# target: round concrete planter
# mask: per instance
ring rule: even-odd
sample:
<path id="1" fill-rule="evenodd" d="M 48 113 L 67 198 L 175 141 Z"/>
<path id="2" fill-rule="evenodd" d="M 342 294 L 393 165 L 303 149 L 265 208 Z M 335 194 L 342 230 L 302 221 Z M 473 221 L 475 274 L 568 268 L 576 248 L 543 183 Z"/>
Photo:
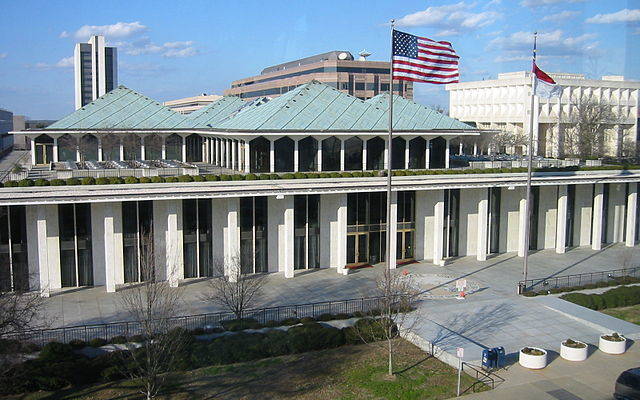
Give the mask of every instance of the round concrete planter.
<path id="1" fill-rule="evenodd" d="M 583 361 L 587 359 L 588 353 L 588 347 L 586 343 L 579 341 L 573 341 L 580 344 L 584 346 L 579 348 L 571 347 L 565 345 L 565 342 L 561 342 L 561 349 L 560 354 L 563 359 L 570 361 Z"/>
<path id="2" fill-rule="evenodd" d="M 598 346 L 601 351 L 608 354 L 623 354 L 626 350 L 626 339 L 621 334 L 620 337 L 624 340 L 620 341 L 613 341 L 605 339 L 604 336 L 608 336 L 608 333 L 600 336 L 599 340 L 599 344 Z"/>
<path id="3" fill-rule="evenodd" d="M 527 354 L 523 352 L 524 348 L 520 350 L 519 355 L 519 364 L 525 368 L 534 369 L 541 369 L 547 366 L 547 351 L 541 348 L 529 347 L 529 348 L 541 351 L 544 354 L 540 355 L 535 355 Z"/>

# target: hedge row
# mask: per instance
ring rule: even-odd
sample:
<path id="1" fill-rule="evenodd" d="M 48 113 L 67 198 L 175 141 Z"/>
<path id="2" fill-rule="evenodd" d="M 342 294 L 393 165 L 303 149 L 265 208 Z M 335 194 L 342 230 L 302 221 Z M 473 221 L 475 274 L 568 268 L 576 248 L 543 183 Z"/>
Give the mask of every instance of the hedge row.
<path id="1" fill-rule="evenodd" d="M 233 174 L 186 175 L 166 177 L 110 177 L 91 178 L 93 177 L 45 180 L 47 179 L 25 179 L 18 181 L 6 181 L 1 187 L 61 186 L 88 185 L 126 184 L 149 183 L 160 183 L 220 181 L 267 180 L 288 179 L 346 178 L 351 177 L 367 177 L 386 176 L 386 171 L 355 171 L 351 172 L 301 172 L 291 173 Z M 429 170 L 393 170 L 393 176 L 435 175 L 470 174 L 515 173 L 527 172 L 527 168 L 490 168 L 486 169 L 451 169 Z M 623 166 L 575 167 L 553 168 L 537 168 L 534 172 L 556 172 L 579 171 L 640 169 L 640 165 L 625 165 Z"/>
<path id="2" fill-rule="evenodd" d="M 599 288 L 631 284 L 640 283 L 640 278 L 629 276 L 610 278 L 609 280 L 589 284 L 574 286 L 547 289 L 536 291 L 528 291 L 523 293 L 524 296 L 529 297 L 533 297 L 541 295 L 556 294 L 560 293 Z"/>
<path id="3" fill-rule="evenodd" d="M 609 290 L 601 294 L 594 294 L 572 293 L 561 296 L 562 299 L 595 310 L 600 310 L 609 308 L 624 307 L 640 304 L 640 286 L 623 286 L 621 287 Z"/>
<path id="4" fill-rule="evenodd" d="M 255 360 L 263 358 L 333 348 L 345 345 L 363 343 L 363 336 L 357 332 L 366 332 L 366 342 L 380 340 L 384 337 L 381 324 L 373 324 L 371 319 L 365 318 L 356 323 L 357 328 L 351 327 L 341 329 L 324 326 L 316 322 L 311 322 L 290 328 L 286 331 L 273 329 L 265 333 L 240 333 L 222 336 L 209 342 L 199 342 L 188 332 L 181 329 L 172 330 L 171 335 L 183 335 L 184 344 L 171 365 L 165 365 L 165 370 L 184 371 L 214 365 L 221 365 Z M 26 361 L 11 370 L 0 385 L 0 394 L 13 394 L 40 391 L 53 391 L 73 386 L 118 380 L 127 377 L 126 368 L 131 368 L 131 364 L 127 362 L 127 353 L 116 352 L 103 355 L 91 359 L 75 352 L 72 345 L 52 342 L 44 346 L 37 359 Z M 144 347 L 134 351 L 144 353 Z"/>

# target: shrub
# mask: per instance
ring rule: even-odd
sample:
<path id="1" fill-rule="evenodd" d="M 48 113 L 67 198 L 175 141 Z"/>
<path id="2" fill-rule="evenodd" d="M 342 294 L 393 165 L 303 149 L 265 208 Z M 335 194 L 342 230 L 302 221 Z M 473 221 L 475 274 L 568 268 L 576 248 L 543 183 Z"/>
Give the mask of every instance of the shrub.
<path id="1" fill-rule="evenodd" d="M 109 180 L 109 178 L 105 177 L 100 177 L 95 180 L 95 184 L 100 185 L 105 185 L 110 183 Z"/>
<path id="2" fill-rule="evenodd" d="M 188 175 L 181 175 L 178 177 L 178 181 L 181 182 L 192 182 L 193 180 L 192 176 Z"/>
<path id="3" fill-rule="evenodd" d="M 321 172 L 317 174 L 319 178 L 329 178 L 332 176 L 328 173 L 324 172 Z"/>
<path id="4" fill-rule="evenodd" d="M 71 359 L 75 358 L 75 354 L 73 353 L 73 349 L 71 345 L 58 342 L 50 342 L 44 345 L 39 355 L 39 359 L 45 361 L 57 362 Z"/>
<path id="5" fill-rule="evenodd" d="M 18 186 L 21 187 L 29 187 L 34 185 L 34 181 L 30 179 L 23 179 L 19 181 L 18 182 Z"/>
<path id="6" fill-rule="evenodd" d="M 69 341 L 69 344 L 74 350 L 81 349 L 87 346 L 87 344 L 85 341 L 77 339 L 76 339 Z"/>
<path id="7" fill-rule="evenodd" d="M 303 324 L 314 322 L 316 322 L 316 319 L 312 317 L 304 317 L 300 319 L 300 322 Z"/>
<path id="8" fill-rule="evenodd" d="M 281 177 L 279 178 L 284 179 L 294 179 L 297 177 L 292 173 L 286 173 L 279 176 Z"/>
<path id="9" fill-rule="evenodd" d="M 289 318 L 287 318 L 281 321 L 280 322 L 281 325 L 291 326 L 292 325 L 296 325 L 300 323 L 300 319 L 299 318 L 291 317 Z"/>
<path id="10" fill-rule="evenodd" d="M 301 172 L 297 172 L 293 174 L 295 179 L 303 179 L 308 177 L 308 174 L 306 174 Z"/>
<path id="11" fill-rule="evenodd" d="M 152 179 L 148 177 L 142 177 L 138 179 L 139 183 L 151 183 L 152 181 Z"/>
<path id="12" fill-rule="evenodd" d="M 192 176 L 193 181 L 196 182 L 201 182 L 205 181 L 205 178 L 203 176 L 199 175 L 194 175 L 196 176 Z"/>
<path id="13" fill-rule="evenodd" d="M 3 187 L 17 187 L 19 183 L 13 180 L 9 180 L 9 181 L 4 182 Z"/>
<path id="14" fill-rule="evenodd" d="M 244 175 L 240 174 L 236 174 L 232 175 L 232 180 L 235 181 L 239 181 L 244 180 Z"/>
<path id="15" fill-rule="evenodd" d="M 161 183 L 165 182 L 165 179 L 163 177 L 159 176 L 154 176 L 151 178 L 151 182 L 154 183 Z"/>
<path id="16" fill-rule="evenodd" d="M 123 379 L 127 377 L 123 372 L 122 368 L 121 368 L 117 366 L 110 366 L 101 371 L 101 377 L 103 381 L 107 382 L 119 380 Z"/>
<path id="17" fill-rule="evenodd" d="M 234 319 L 230 320 L 222 321 L 222 325 L 225 330 L 232 331 L 237 331 L 245 329 L 258 329 L 263 326 L 256 320 L 252 318 L 242 318 L 240 319 Z"/>
<path id="18" fill-rule="evenodd" d="M 263 325 L 266 327 L 277 327 L 281 326 L 281 323 L 278 321 L 273 320 L 269 320 Z"/>
<path id="19" fill-rule="evenodd" d="M 109 342 L 109 343 L 114 344 L 123 344 L 128 342 L 126 337 L 121 335 L 122 336 L 116 336 L 110 339 Z"/>
<path id="20" fill-rule="evenodd" d="M 218 175 L 208 174 L 209 175 L 205 175 L 206 182 L 207 181 L 219 181 L 220 179 Z"/>
<path id="21" fill-rule="evenodd" d="M 319 321 L 329 321 L 334 319 L 333 315 L 328 313 L 323 313 L 325 314 L 321 314 L 318 318 Z"/>
<path id="22" fill-rule="evenodd" d="M 88 342 L 89 346 L 97 348 L 103 346 L 107 344 L 107 342 L 105 339 L 99 338 L 95 338 L 91 340 Z"/>
<path id="23" fill-rule="evenodd" d="M 350 172 L 342 172 L 340 175 L 340 176 L 345 178 L 349 177 L 353 177 L 353 174 Z"/>
<path id="24" fill-rule="evenodd" d="M 351 318 L 352 317 L 348 314 L 344 313 L 339 313 L 334 316 L 334 319 L 338 320 L 342 320 Z"/>
<path id="25" fill-rule="evenodd" d="M 340 172 L 331 172 L 329 175 L 329 177 L 334 178 L 340 178 L 342 176 Z"/>
<path id="26" fill-rule="evenodd" d="M 270 176 L 270 174 L 260 174 L 259 177 L 260 180 L 267 180 L 271 179 Z"/>
<path id="27" fill-rule="evenodd" d="M 332 327 L 327 327 L 315 322 L 309 323 L 293 327 L 287 331 L 289 348 L 291 352 L 298 353 L 323 349 L 333 348 L 345 344 L 345 338 L 343 332 L 339 329 Z"/>
<path id="28" fill-rule="evenodd" d="M 53 179 L 50 181 L 50 185 L 53 186 L 62 186 L 66 185 L 66 182 L 64 180 L 60 179 Z"/>
<path id="29" fill-rule="evenodd" d="M 245 176 L 245 180 L 257 180 L 258 178 L 259 177 L 255 174 L 251 173 L 246 175 Z"/>
<path id="30" fill-rule="evenodd" d="M 220 180 L 223 181 L 230 181 L 232 178 L 232 176 L 228 174 L 224 174 L 220 175 Z"/>
<path id="31" fill-rule="evenodd" d="M 174 176 L 172 176 L 164 178 L 164 181 L 170 183 L 174 183 L 178 182 L 178 178 Z"/>
<path id="32" fill-rule="evenodd" d="M 120 177 L 111 177 L 108 179 L 108 183 L 111 184 L 122 184 L 124 183 L 124 179 Z"/>
<path id="33" fill-rule="evenodd" d="M 124 178 L 124 183 L 127 184 L 136 184 L 140 182 L 140 181 L 137 177 L 129 176 Z"/>
<path id="34" fill-rule="evenodd" d="M 289 336 L 287 332 L 280 330 L 274 329 L 268 331 L 266 335 L 264 344 L 265 350 L 269 356 L 277 356 L 284 355 L 289 353 Z"/>
<path id="35" fill-rule="evenodd" d="M 141 343 L 145 341 L 145 337 L 142 335 L 134 335 L 128 338 L 128 342 Z"/>
<path id="36" fill-rule="evenodd" d="M 572 293 L 564 294 L 561 298 L 584 307 L 596 310 L 600 310 L 608 308 L 612 308 L 630 306 L 640 304 L 640 286 L 622 286 L 617 288 L 611 289 L 601 294 L 594 294 Z"/>
<path id="37" fill-rule="evenodd" d="M 386 331 L 390 324 L 394 323 L 387 318 L 364 318 L 357 321 L 354 326 L 355 333 L 358 339 L 366 343 L 382 340 L 386 338 Z M 397 328 L 394 324 L 391 331 L 395 335 L 397 332 Z"/>
<path id="38" fill-rule="evenodd" d="M 50 184 L 50 182 L 49 181 L 45 179 L 39 178 L 34 181 L 34 185 L 37 186 L 49 186 Z"/>
<path id="39" fill-rule="evenodd" d="M 356 171 L 351 173 L 353 177 L 361 177 L 365 176 L 363 172 L 359 171 Z"/>

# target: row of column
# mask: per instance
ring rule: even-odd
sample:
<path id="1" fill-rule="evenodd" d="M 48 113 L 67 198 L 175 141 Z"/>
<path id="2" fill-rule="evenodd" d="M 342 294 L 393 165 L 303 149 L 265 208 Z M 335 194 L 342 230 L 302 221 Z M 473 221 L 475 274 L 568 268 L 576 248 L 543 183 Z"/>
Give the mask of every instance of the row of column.
<path id="1" fill-rule="evenodd" d="M 203 154 L 203 161 L 220 167 L 242 171 L 249 172 L 249 147 L 248 142 L 241 140 L 221 138 L 204 138 L 204 146 L 206 150 Z"/>

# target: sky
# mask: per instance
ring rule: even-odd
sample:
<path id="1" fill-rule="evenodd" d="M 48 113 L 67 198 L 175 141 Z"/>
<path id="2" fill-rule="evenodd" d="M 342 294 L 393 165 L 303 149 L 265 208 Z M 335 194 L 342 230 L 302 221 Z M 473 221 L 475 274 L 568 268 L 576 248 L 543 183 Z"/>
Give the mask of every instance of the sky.
<path id="1" fill-rule="evenodd" d="M 388 60 L 390 51 L 390 20 L 395 18 L 397 29 L 420 36 L 450 41 L 460 57 L 461 82 L 496 78 L 498 73 L 530 69 L 533 32 L 538 31 L 538 65 L 547 72 L 581 73 L 593 79 L 606 75 L 622 75 L 631 80 L 640 80 L 640 0 L 509 0 L 475 1 L 357 0 L 289 1 L 149 0 L 118 1 L 0 0 L 0 107 L 36 119 L 58 119 L 74 111 L 73 49 L 76 42 L 86 42 L 91 34 L 104 34 L 109 45 L 118 46 L 119 83 L 159 101 L 163 101 L 200 94 L 221 94 L 233 80 L 255 75 L 268 66 L 332 50 L 345 50 L 356 54 L 364 49 L 372 53 L 371 60 Z M 442 86 L 416 83 L 414 87 L 415 102 L 448 108 L 448 95 Z"/>

